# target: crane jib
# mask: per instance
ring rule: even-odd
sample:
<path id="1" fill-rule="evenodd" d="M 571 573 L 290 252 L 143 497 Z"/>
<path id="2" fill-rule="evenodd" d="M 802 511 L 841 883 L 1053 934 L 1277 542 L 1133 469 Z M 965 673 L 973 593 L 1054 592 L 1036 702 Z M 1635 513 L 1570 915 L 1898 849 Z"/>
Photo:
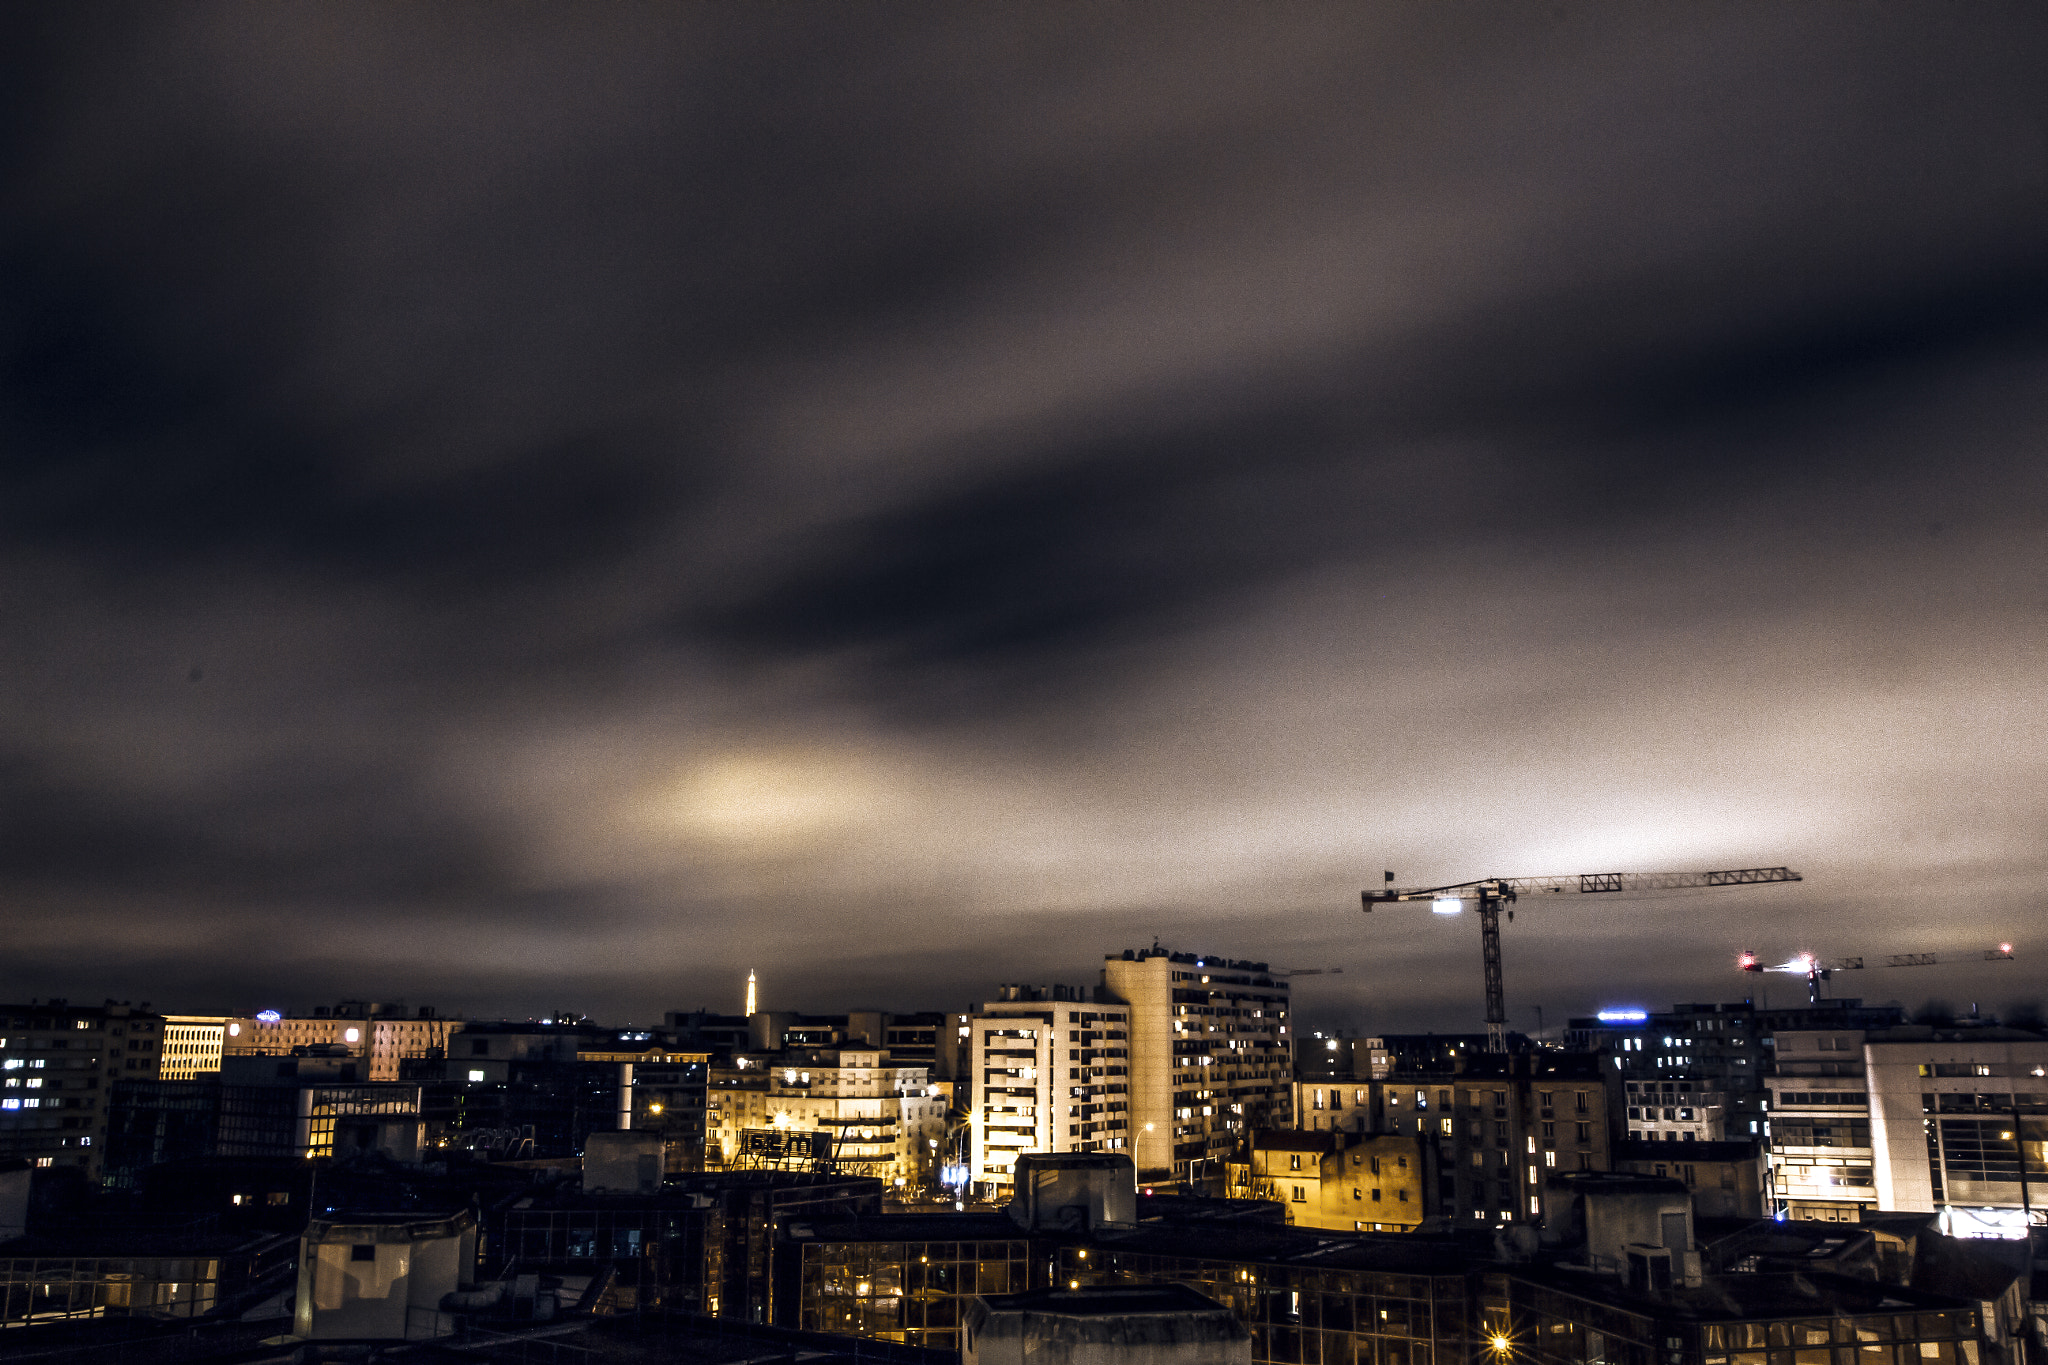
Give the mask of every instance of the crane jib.
<path id="1" fill-rule="evenodd" d="M 1438 913 L 1457 913 L 1462 902 L 1477 902 L 1482 944 L 1488 1053 L 1506 1052 L 1506 1014 L 1500 952 L 1500 917 L 1503 909 L 1512 920 L 1513 906 L 1521 896 L 1531 894 L 1646 892 L 1801 881 L 1800 875 L 1785 866 L 1696 872 L 1639 874 L 1608 872 L 1562 877 L 1490 878 L 1431 888 L 1393 887 L 1394 872 L 1385 873 L 1386 886 L 1381 890 L 1366 889 L 1360 894 L 1363 911 L 1370 912 L 1374 904 L 1430 900 Z"/>
<path id="2" fill-rule="evenodd" d="M 1395 888 L 1363 891 L 1361 898 L 1364 905 L 1427 899 L 1481 901 L 1493 896 L 1509 903 L 1527 894 L 1594 893 L 1633 893 L 1796 882 L 1803 880 L 1801 875 L 1785 866 L 1692 872 L 1638 873 L 1609 872 L 1563 876 L 1490 879 L 1431 888 Z"/>

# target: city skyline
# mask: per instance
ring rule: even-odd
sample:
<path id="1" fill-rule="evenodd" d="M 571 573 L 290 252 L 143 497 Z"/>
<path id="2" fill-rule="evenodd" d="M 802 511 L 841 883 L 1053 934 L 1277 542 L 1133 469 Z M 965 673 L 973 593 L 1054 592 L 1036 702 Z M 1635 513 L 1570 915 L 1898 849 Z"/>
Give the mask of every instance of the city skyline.
<path id="1" fill-rule="evenodd" d="M 1360 914 L 1361 889 L 1496 877 L 1793 866 L 1805 881 L 1668 899 L 1524 905 L 1503 938 L 1510 1028 L 1621 1004 L 1804 997 L 1799 981 L 1742 976 L 1734 960 L 2016 950 L 2013 961 L 1840 974 L 1834 994 L 1999 1011 L 2048 996 L 2048 945 L 2032 942 L 2048 810 L 2048 460 L 2041 459 L 2048 358 L 2048 150 L 2038 89 L 2048 38 L 1996 11 L 1213 10 L 1190 16 L 804 9 L 802 23 L 737 8 L 641 13 L 260 12 L 204 6 L 11 15 L 0 266 L 1 905 L 0 998 L 117 996 L 195 1012 L 365 996 L 427 1001 L 477 1018 L 570 1006 L 622 1020 L 732 1004 L 733 982 L 760 968 L 762 1007 L 956 1009 L 1006 981 L 1093 983 L 1100 955 L 1161 941 L 1335 974 L 1294 979 L 1305 1024 L 1476 1031 L 1482 1016 L 1477 930 L 1409 905 Z"/>

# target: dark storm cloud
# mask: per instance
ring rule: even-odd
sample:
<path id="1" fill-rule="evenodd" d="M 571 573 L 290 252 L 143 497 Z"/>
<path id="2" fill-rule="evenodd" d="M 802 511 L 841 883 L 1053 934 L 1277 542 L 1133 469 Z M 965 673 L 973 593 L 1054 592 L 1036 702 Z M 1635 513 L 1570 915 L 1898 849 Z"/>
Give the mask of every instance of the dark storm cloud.
<path id="1" fill-rule="evenodd" d="M 483 835 L 452 818 L 434 819 L 432 801 L 408 789 L 408 774 L 402 771 L 278 770 L 241 777 L 192 804 L 128 798 L 66 778 L 32 756 L 0 758 L 0 878 L 30 894 L 147 892 L 202 906 L 209 900 L 253 898 L 274 905 L 344 901 L 373 906 L 399 900 L 430 904 L 484 891 L 495 861 Z M 227 904 L 216 904 L 213 914 L 231 913 Z"/>
<path id="2" fill-rule="evenodd" d="M 1913 897 L 1964 875 L 1988 905 L 2038 872 L 2025 837 L 2047 753 L 2022 701 L 2038 678 L 2041 382 L 2048 350 L 2048 39 L 2029 11 L 1284 10 L 1014 12 L 705 8 L 661 13 L 192 9 L 13 19 L 0 250 L 1 888 L 36 919 L 19 991 L 92 965 L 62 946 L 66 896 L 91 925 L 283 925 L 230 972 L 163 936 L 117 970 L 239 996 L 281 971 L 339 992 L 464 974 L 472 1008 L 526 1003 L 553 978 L 648 1012 L 723 998 L 748 964 L 822 997 L 981 991 L 985 945 L 1031 937 L 1092 953 L 1182 931 L 1224 951 L 1323 966 L 1362 941 L 1342 910 L 1384 857 L 1425 876 L 1572 870 L 1489 863 L 1806 858 L 1837 892 L 1723 912 L 1735 927 L 1865 905 L 1873 933 L 1913 934 Z M 1415 1013 L 1463 998 L 1464 960 L 1415 927 L 1373 924 L 1403 981 L 1344 980 Z M 1610 955 L 1662 989 L 1661 958 L 1623 935 Z M 1062 976 L 1049 953 L 1017 947 L 1017 970 Z"/>

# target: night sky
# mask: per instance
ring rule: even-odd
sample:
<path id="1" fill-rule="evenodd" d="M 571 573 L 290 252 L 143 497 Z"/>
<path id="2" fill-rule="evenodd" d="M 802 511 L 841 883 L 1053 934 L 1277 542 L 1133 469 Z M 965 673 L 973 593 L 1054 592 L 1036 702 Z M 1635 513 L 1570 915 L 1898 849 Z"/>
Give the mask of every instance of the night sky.
<path id="1" fill-rule="evenodd" d="M 393 998 L 490 1015 L 735 1010 L 750 966 L 769 1008 L 959 1009 L 1005 980 L 1092 982 L 1103 953 L 1161 943 L 1343 974 L 1299 980 L 1307 1023 L 1476 1029 L 1481 1014 L 1476 926 L 1411 907 L 1359 913 L 1362 886 L 1521 875 L 1793 865 L 1805 883 L 1658 900 L 1564 899 L 1529 907 L 1505 933 L 1512 1025 L 1618 1004 L 1742 998 L 1733 954 L 1968 952 L 2010 938 L 2020 961 L 1844 975 L 1839 994 L 2002 1010 L 2048 989 L 2048 25 L 2039 6 L 997 6 L 740 4 L 636 7 L 22 6 L 0 48 L 0 998 L 110 996 L 191 1011 Z"/>

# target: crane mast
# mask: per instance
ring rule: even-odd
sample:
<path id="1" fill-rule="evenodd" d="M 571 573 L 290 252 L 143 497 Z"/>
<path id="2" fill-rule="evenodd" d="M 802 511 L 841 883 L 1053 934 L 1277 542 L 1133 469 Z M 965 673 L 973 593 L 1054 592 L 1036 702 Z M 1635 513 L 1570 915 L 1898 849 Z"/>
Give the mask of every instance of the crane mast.
<path id="1" fill-rule="evenodd" d="M 1526 895 L 1636 893 L 1802 881 L 1799 874 L 1783 866 L 1696 872 L 1639 873 L 1608 872 L 1545 877 L 1493 878 L 1430 888 L 1395 888 L 1362 891 L 1363 910 L 1369 914 L 1375 904 L 1429 900 L 1440 913 L 1448 903 L 1454 913 L 1466 901 L 1475 902 L 1480 924 L 1489 1052 L 1506 1052 L 1506 1023 L 1499 926 L 1501 910 Z M 1385 879 L 1391 884 L 1394 874 L 1388 872 Z"/>

